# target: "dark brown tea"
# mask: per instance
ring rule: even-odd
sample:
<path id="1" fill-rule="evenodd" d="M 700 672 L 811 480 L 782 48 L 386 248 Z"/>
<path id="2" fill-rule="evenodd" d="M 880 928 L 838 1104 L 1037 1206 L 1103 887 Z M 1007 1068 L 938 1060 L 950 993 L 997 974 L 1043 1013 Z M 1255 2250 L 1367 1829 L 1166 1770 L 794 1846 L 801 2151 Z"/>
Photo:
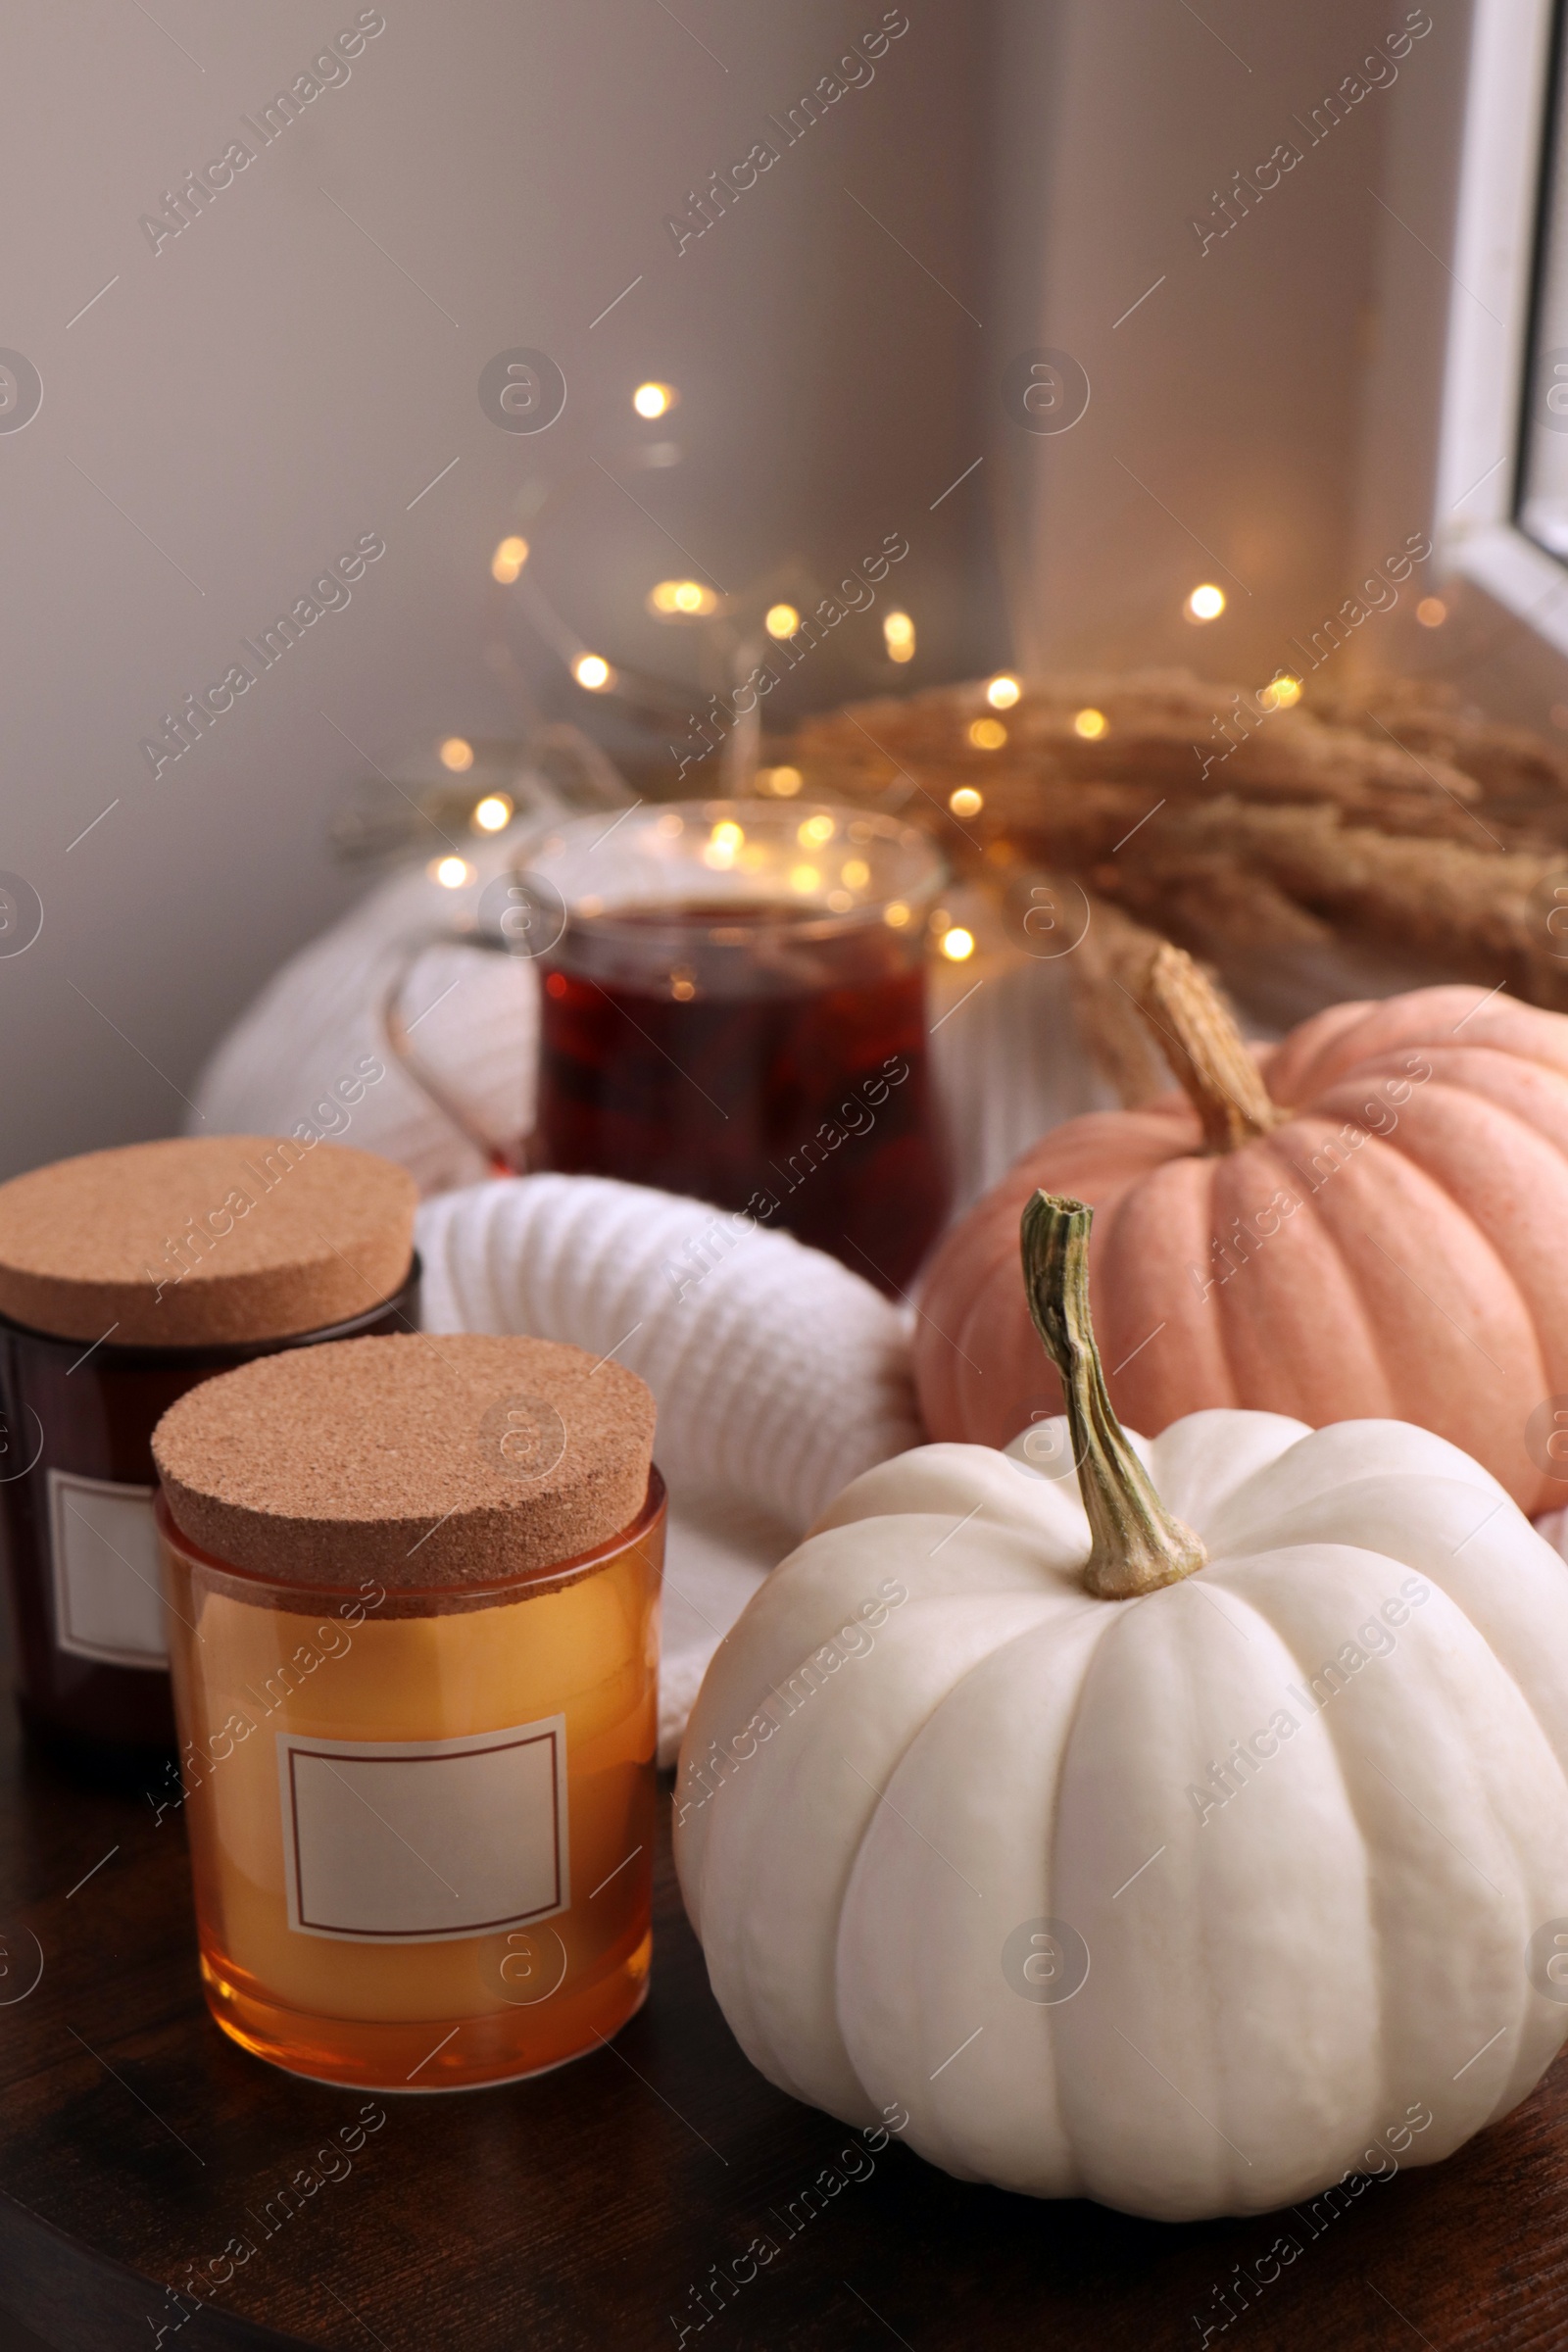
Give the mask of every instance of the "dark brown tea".
<path id="1" fill-rule="evenodd" d="M 926 1040 L 923 969 L 918 940 L 877 916 L 846 925 L 786 901 L 723 899 L 574 913 L 543 964 L 541 1061 L 533 1163 L 563 1172 L 604 1174 L 697 1198 L 787 1229 L 891 1292 L 906 1286 L 945 1219 L 951 1190 L 932 1102 Z"/>

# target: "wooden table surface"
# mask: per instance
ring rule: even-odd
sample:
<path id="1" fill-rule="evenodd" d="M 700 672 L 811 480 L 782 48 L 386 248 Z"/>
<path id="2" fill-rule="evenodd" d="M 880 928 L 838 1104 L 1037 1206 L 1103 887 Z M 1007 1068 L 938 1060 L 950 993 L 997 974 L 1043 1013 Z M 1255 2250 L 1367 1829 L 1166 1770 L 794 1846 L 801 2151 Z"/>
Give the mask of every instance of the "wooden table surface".
<path id="1" fill-rule="evenodd" d="M 1316 2236 L 1297 2215 L 1181 2229 L 1142 2224 L 1086 2203 L 1048 2205 L 954 2182 L 894 2142 L 874 2156 L 840 2125 L 778 2094 L 743 2059 L 716 2009 L 662 1855 L 652 1998 L 612 2046 L 528 2085 L 432 2098 L 387 2097 L 384 2122 L 344 2164 L 317 2165 L 317 2152 L 367 2101 L 276 2073 L 232 2045 L 207 2019 L 198 1985 L 182 1830 L 138 1797 L 75 1788 L 27 1751 L 0 1709 L 0 2305 L 48 2344 L 78 2352 L 296 2345 L 389 2352 L 638 2352 L 686 2344 L 742 2352 L 905 2345 L 914 2352 L 1009 2344 L 1105 2352 L 1209 2343 L 1264 2347 L 1557 2347 L 1568 2343 L 1568 2062 L 1510 2119 L 1447 2164 L 1374 2183 Z M 194 2306 L 168 2293 L 242 2233 L 256 2250 L 216 2294 Z M 720 2301 L 710 2282 L 760 2237 L 776 2251 Z M 319 2183 L 286 2220 L 274 2200 L 300 2171 Z M 837 2184 L 808 2219 L 801 2193 L 826 2172 Z M 1299 2248 L 1283 2267 L 1268 2251 L 1283 2230 Z"/>

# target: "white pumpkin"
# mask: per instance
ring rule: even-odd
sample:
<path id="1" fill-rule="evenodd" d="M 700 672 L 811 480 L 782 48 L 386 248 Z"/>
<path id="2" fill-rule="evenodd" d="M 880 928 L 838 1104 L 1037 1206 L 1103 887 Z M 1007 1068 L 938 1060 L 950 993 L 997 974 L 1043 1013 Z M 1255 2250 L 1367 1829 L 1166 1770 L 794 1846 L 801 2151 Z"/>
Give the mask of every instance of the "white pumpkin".
<path id="1" fill-rule="evenodd" d="M 1264 1413 L 1209 1409 L 1149 1441 L 1121 1433 L 1109 1409 L 1087 1323 L 1087 1209 L 1038 1194 L 1023 1220 L 1030 1293 L 1072 1409 L 1007 1447 L 927 1445 L 859 1476 L 756 1595 L 712 1661 L 687 1733 L 676 1790 L 678 1871 L 717 1998 L 742 2046 L 770 2081 L 856 2126 L 908 2113 L 907 2141 L 949 2172 L 1042 2196 L 1084 2196 L 1172 2221 L 1267 2210 L 1310 2195 L 1349 2172 L 1439 2159 L 1526 2096 L 1568 2030 L 1568 1569 L 1493 1478 L 1447 1442 L 1406 1424 L 1363 1420 L 1319 1429 Z"/>

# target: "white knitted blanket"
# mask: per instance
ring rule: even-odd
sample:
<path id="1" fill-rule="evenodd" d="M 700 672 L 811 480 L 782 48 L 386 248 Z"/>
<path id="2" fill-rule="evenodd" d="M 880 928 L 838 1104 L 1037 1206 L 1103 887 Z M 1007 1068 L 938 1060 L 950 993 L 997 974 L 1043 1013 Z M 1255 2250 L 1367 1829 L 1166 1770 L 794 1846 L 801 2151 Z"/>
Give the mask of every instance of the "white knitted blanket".
<path id="1" fill-rule="evenodd" d="M 525 854 L 517 830 L 468 851 L 478 878 L 466 892 L 446 893 L 419 871 L 389 880 L 280 971 L 220 1045 L 198 1088 L 197 1132 L 290 1132 L 299 1123 L 403 1161 L 429 1195 L 417 1221 L 428 1329 L 529 1333 L 614 1354 L 648 1382 L 659 1403 L 658 1457 L 671 1491 L 661 1713 L 661 1758 L 670 1762 L 709 1657 L 754 1590 L 844 1484 L 876 1461 L 918 1442 L 905 1316 L 853 1272 L 779 1234 L 747 1229 L 704 1204 L 603 1180 L 550 1176 L 481 1184 L 482 1161 L 386 1054 L 377 1009 L 404 941 L 471 909 L 483 885 Z M 1063 961 L 990 957 L 935 975 L 933 1058 L 961 1205 L 987 1187 L 1037 1135 L 1112 1098 L 1079 1049 Z M 531 1114 L 538 1020 L 534 968 L 446 946 L 425 955 L 404 1000 L 418 1046 L 498 1137 L 517 1135 Z M 1382 994 L 1402 983 L 1399 973 L 1332 956 L 1294 976 L 1298 1004 L 1276 1005 L 1274 1019 L 1289 1019 L 1339 995 Z M 1568 1512 L 1542 1523 L 1568 1557 Z M 1276 1000 L 1283 958 L 1268 959 Z"/>
<path id="2" fill-rule="evenodd" d="M 662 1697 L 662 1752 L 671 1756 L 708 1657 L 766 1570 L 790 1549 L 840 1486 L 878 1459 L 918 1441 L 903 1315 L 854 1273 L 777 1233 L 742 1234 L 707 1205 L 597 1180 L 549 1177 L 482 1184 L 483 1161 L 389 1055 L 378 1010 L 406 942 L 469 914 L 487 881 L 523 858 L 526 835 L 517 829 L 467 850 L 477 878 L 463 892 L 441 890 L 421 869 L 389 879 L 277 973 L 219 1047 L 196 1091 L 195 1132 L 290 1132 L 307 1120 L 316 1134 L 380 1152 L 410 1167 L 428 1196 L 418 1223 L 428 1328 L 530 1333 L 615 1354 L 650 1382 L 659 1403 L 658 1458 L 671 1490 Z M 987 959 L 935 973 L 933 1058 L 960 1204 L 975 1197 L 1036 1136 L 1066 1116 L 1112 1101 L 1076 1047 L 1064 963 Z M 415 1045 L 497 1139 L 516 1136 L 531 1116 L 538 1025 L 535 968 L 449 945 L 425 953 L 402 1000 Z"/>
<path id="3" fill-rule="evenodd" d="M 418 1212 L 417 1242 L 424 1264 L 424 1324 L 431 1332 L 512 1332 L 564 1341 L 617 1359 L 649 1383 L 659 1405 L 657 1455 L 671 1495 L 661 1704 L 661 1756 L 670 1761 L 710 1654 L 757 1585 L 852 1477 L 921 1439 L 910 1383 L 906 1335 L 901 1314 L 856 1274 L 789 1238 L 676 1197 L 608 1180 L 545 1175 L 484 1184 L 428 1200 Z"/>

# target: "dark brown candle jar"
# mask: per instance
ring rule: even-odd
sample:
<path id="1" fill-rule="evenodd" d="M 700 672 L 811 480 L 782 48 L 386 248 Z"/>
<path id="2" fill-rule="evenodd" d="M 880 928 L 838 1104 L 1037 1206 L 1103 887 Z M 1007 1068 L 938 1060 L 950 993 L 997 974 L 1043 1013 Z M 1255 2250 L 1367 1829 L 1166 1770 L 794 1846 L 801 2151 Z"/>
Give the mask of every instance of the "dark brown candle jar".
<path id="1" fill-rule="evenodd" d="M 356 1150 L 267 1137 L 163 1141 L 88 1154 L 0 1184 L 0 1549 L 13 1624 L 19 1711 L 38 1742 L 75 1764 L 137 1773 L 174 1743 L 154 1502 L 153 1430 L 168 1406 L 201 1381 L 266 1354 L 352 1337 L 388 1335 L 416 1327 L 418 1272 L 413 1250 L 414 1180 L 399 1166 Z"/>

